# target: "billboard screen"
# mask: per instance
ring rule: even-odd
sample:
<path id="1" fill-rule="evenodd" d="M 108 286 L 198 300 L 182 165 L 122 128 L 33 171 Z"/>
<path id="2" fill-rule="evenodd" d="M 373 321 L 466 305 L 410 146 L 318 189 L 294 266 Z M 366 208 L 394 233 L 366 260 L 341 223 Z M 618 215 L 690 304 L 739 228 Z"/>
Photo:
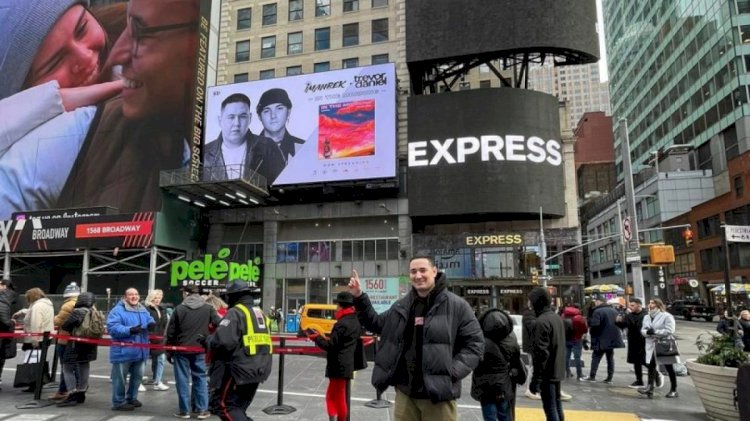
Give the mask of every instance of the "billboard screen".
<path id="1" fill-rule="evenodd" d="M 230 179 L 257 173 L 265 177 L 268 184 L 274 186 L 396 177 L 395 68 L 393 64 L 379 65 L 226 85 L 209 88 L 206 101 L 204 163 L 205 167 L 226 167 L 225 171 L 206 171 L 205 174 L 213 179 Z"/>
<path id="2" fill-rule="evenodd" d="M 413 216 L 484 214 L 505 214 L 523 219 L 537 217 L 540 205 L 547 216 L 565 215 L 564 192 L 565 188 L 558 102 L 556 98 L 547 94 L 527 90 L 504 88 L 483 89 L 410 97 L 408 103 L 408 158 L 409 212 Z M 434 200 L 449 194 L 449 200 Z"/>
<path id="3" fill-rule="evenodd" d="M 66 208 L 111 206 L 123 213 L 157 211 L 161 208 L 160 171 L 183 168 L 196 174 L 201 160 L 202 118 L 211 0 L 167 0 L 91 1 L 61 0 L 43 0 L 31 2 L 4 2 L 0 12 L 0 184 L 0 219 L 8 219 L 13 212 Z"/>

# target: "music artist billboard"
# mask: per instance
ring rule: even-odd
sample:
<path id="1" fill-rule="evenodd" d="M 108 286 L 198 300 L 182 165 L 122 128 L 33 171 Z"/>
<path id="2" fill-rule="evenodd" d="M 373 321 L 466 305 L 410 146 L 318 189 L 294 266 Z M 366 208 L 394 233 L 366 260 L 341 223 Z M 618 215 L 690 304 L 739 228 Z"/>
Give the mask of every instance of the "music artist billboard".
<path id="1" fill-rule="evenodd" d="M 210 12 L 213 0 L 128 0 L 103 2 L 83 0 L 2 1 L 0 19 L 0 220 L 9 218 L 13 212 L 37 211 L 49 209 L 111 206 L 123 213 L 160 210 L 162 193 L 159 187 L 159 174 L 161 170 L 186 169 L 197 175 L 200 165 L 202 120 Z"/>
<path id="2" fill-rule="evenodd" d="M 408 167 L 409 212 L 413 216 L 489 214 L 503 214 L 516 218 L 536 218 L 541 205 L 546 216 L 565 216 L 564 195 L 565 187 L 558 104 L 557 99 L 550 95 L 529 90 L 506 88 L 481 89 L 410 97 L 408 103 Z"/>
<path id="3" fill-rule="evenodd" d="M 207 91 L 205 123 L 204 166 L 213 169 L 203 172 L 211 180 L 230 179 L 257 173 L 265 177 L 268 185 L 282 186 L 286 185 L 396 177 L 395 66 L 390 63 L 378 65 L 211 87 Z"/>

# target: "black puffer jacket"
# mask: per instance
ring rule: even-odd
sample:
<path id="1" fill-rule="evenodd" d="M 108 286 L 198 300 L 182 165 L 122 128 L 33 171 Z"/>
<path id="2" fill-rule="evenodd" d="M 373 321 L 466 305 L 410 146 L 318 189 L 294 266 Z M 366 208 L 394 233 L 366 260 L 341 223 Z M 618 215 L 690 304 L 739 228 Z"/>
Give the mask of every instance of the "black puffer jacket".
<path id="1" fill-rule="evenodd" d="M 162 305 L 154 306 L 149 304 L 145 307 L 156 322 L 149 330 L 149 334 L 163 337 L 166 333 L 166 330 L 169 319 L 166 310 Z M 151 349 L 150 354 L 153 358 L 162 354 L 166 351 L 159 349 Z M 160 339 L 155 339 L 149 340 L 153 344 L 161 344 L 165 343 L 165 338 Z"/>
<path id="2" fill-rule="evenodd" d="M 17 306 L 17 295 L 12 289 L 5 289 L 0 294 L 0 332 L 6 333 L 15 331 L 15 323 L 12 318 L 14 310 Z M 15 357 L 17 353 L 17 346 L 15 338 L 2 338 L 0 341 L 0 359 L 10 359 Z"/>
<path id="3" fill-rule="evenodd" d="M 316 345 L 327 352 L 326 358 L 327 360 L 325 375 L 330 378 L 346 378 L 351 379 L 354 371 L 354 356 L 356 348 L 361 332 L 361 327 L 353 308 L 341 310 L 343 316 L 337 320 L 327 341 L 323 336 L 316 337 L 315 341 Z"/>
<path id="4" fill-rule="evenodd" d="M 62 364 L 70 364 L 86 362 L 90 362 L 97 359 L 97 345 L 73 341 L 68 341 L 62 359 Z M 82 324 L 86 314 L 90 311 L 95 301 L 95 297 L 93 293 L 89 292 L 82 292 L 79 296 L 72 312 L 61 327 L 63 331 L 72 332 L 76 328 Z"/>
<path id="5" fill-rule="evenodd" d="M 551 301 L 549 294 L 545 288 L 538 287 L 529 292 L 529 299 L 536 315 L 536 323 L 534 329 L 532 351 L 533 369 L 532 382 L 559 382 L 565 378 L 565 357 L 566 345 L 564 324 L 561 317 L 550 309 Z"/>
<path id="6" fill-rule="evenodd" d="M 742 330 L 743 334 L 742 338 L 745 352 L 750 352 L 750 321 L 742 319 L 738 319 L 739 328 Z"/>
<path id="7" fill-rule="evenodd" d="M 424 329 L 421 364 L 424 388 L 429 398 L 435 402 L 447 401 L 459 398 L 461 394 L 461 380 L 468 375 L 477 365 L 484 350 L 484 339 L 476 317 L 466 301 L 445 289 L 446 279 L 444 273 L 438 273 L 435 289 L 441 289 L 436 295 L 424 321 Z M 404 352 L 404 336 L 411 307 L 414 303 L 417 295 L 413 288 L 407 295 L 392 305 L 390 309 L 379 315 L 374 310 L 366 293 L 354 300 L 360 322 L 366 329 L 380 335 L 380 347 L 376 356 L 371 383 L 379 390 L 385 390 L 389 386 L 395 386 L 397 368 Z"/>
<path id="8" fill-rule="evenodd" d="M 515 397 L 515 386 L 511 378 L 511 367 L 519 368 L 521 364 L 520 355 L 520 348 L 513 330 L 513 321 L 503 310 L 491 309 L 480 316 L 479 320 L 485 339 L 485 352 L 479 364 L 473 373 L 471 395 L 474 399 L 483 402 L 493 402 L 499 399 L 510 401 Z"/>
<path id="9" fill-rule="evenodd" d="M 522 316 L 522 349 L 524 353 L 531 354 L 532 350 L 533 340 L 533 334 L 534 328 L 536 321 L 536 316 L 533 310 L 528 308 L 523 311 Z"/>
<path id="10" fill-rule="evenodd" d="M 205 341 L 209 334 L 209 323 L 217 327 L 221 320 L 218 316 L 216 310 L 197 294 L 191 294 L 185 298 L 181 304 L 176 307 L 168 325 L 166 333 L 166 344 L 171 345 L 194 346 L 202 346 L 201 342 Z"/>

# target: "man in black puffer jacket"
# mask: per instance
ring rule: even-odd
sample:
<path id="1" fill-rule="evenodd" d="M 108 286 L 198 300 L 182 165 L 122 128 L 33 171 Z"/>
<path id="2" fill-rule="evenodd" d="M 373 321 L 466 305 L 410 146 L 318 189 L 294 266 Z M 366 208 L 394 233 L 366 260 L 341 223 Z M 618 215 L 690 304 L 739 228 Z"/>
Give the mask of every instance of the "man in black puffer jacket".
<path id="1" fill-rule="evenodd" d="M 449 421 L 458 419 L 456 399 L 461 396 L 461 382 L 477 365 L 484 350 L 484 339 L 476 317 L 467 302 L 446 289 L 447 283 L 445 275 L 438 272 L 432 257 L 420 256 L 410 259 L 410 278 L 412 289 L 382 314 L 376 314 L 367 295 L 362 293 L 358 273 L 353 271 L 349 286 L 361 324 L 368 330 L 380 335 L 380 347 L 376 356 L 372 379 L 372 384 L 381 392 L 391 385 L 396 387 L 395 418 L 400 421 Z"/>
<path id="2" fill-rule="evenodd" d="M 551 310 L 551 298 L 546 288 L 538 287 L 532 290 L 528 296 L 530 304 L 536 315 L 536 323 L 534 328 L 532 349 L 533 373 L 530 388 L 531 393 L 540 393 L 547 421 L 560 421 L 564 419 L 560 396 L 561 388 L 560 383 L 565 377 L 565 357 L 566 345 L 564 324 L 560 316 Z"/>

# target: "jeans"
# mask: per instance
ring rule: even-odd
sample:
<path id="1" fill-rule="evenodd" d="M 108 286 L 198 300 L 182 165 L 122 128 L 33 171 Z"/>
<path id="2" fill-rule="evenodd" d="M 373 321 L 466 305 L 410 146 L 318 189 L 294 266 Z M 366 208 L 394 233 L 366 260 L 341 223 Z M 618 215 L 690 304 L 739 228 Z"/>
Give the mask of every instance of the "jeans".
<path id="1" fill-rule="evenodd" d="M 593 351 L 591 367 L 590 376 L 592 379 L 596 377 L 597 370 L 602 357 L 602 355 L 606 355 L 607 365 L 607 378 L 612 380 L 614 373 L 615 366 L 614 355 L 614 349 L 609 349 L 607 350 L 595 350 Z"/>
<path id="2" fill-rule="evenodd" d="M 542 381 L 540 388 L 540 393 L 546 418 L 547 421 L 564 421 L 564 415 L 560 398 L 560 393 L 561 389 L 560 382 Z"/>
<path id="3" fill-rule="evenodd" d="M 566 343 L 566 357 L 565 361 L 566 373 L 571 373 L 570 365 L 571 355 L 574 357 L 576 366 L 576 377 L 579 378 L 583 377 L 581 360 L 582 348 L 582 341 L 570 341 Z"/>
<path id="4" fill-rule="evenodd" d="M 188 413 L 193 409 L 191 403 L 194 402 L 196 412 L 205 412 L 208 408 L 208 392 L 207 375 L 205 361 L 205 354 L 198 354 L 176 353 L 173 356 L 176 387 L 178 395 L 179 409 L 180 413 Z M 192 390 L 190 390 L 189 380 L 192 380 Z"/>
<path id="5" fill-rule="evenodd" d="M 61 376 L 58 389 L 58 393 L 67 393 L 69 388 L 68 387 L 68 383 L 65 376 L 64 371 Z M 67 345 L 58 343 L 55 348 L 55 352 L 60 363 L 62 365 L 63 356 Z M 78 367 L 76 365 L 75 370 L 75 381 L 71 383 L 74 387 L 78 381 L 80 375 L 78 371 Z M 57 374 L 52 373 L 53 376 Z"/>
<path id="6" fill-rule="evenodd" d="M 151 364 L 153 380 L 154 384 L 158 384 L 162 382 L 163 375 L 165 364 L 166 359 L 166 355 L 167 354 L 163 353 L 156 356 L 152 356 L 152 366 Z"/>
<path id="7" fill-rule="evenodd" d="M 136 400 L 138 396 L 138 389 L 141 383 L 143 373 L 144 361 L 136 361 L 117 363 L 113 363 L 111 372 L 112 384 L 112 402 L 114 407 L 118 407 Z M 130 377 L 130 382 L 126 385 L 128 374 Z"/>
<path id="8" fill-rule="evenodd" d="M 68 391 L 85 392 L 88 388 L 88 383 L 90 368 L 90 362 L 80 362 L 78 363 L 66 363 L 62 365 L 63 378 L 68 386 Z"/>
<path id="9" fill-rule="evenodd" d="M 482 413 L 484 421 L 511 421 L 509 413 L 510 406 L 508 401 L 503 399 L 493 402 L 483 402 L 481 405 Z"/>

